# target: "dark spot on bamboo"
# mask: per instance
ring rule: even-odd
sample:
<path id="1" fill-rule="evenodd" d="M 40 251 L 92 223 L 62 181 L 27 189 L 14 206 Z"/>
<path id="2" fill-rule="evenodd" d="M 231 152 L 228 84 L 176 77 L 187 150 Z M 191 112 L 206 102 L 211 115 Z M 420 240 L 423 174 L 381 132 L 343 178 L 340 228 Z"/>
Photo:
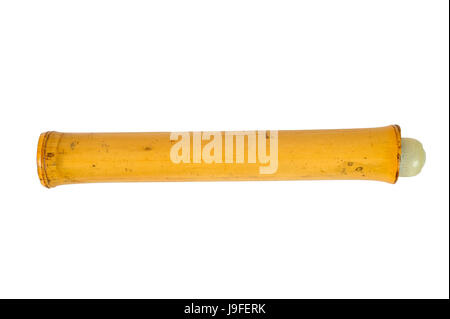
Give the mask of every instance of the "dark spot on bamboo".
<path id="1" fill-rule="evenodd" d="M 152 148 L 148 146 L 143 149 L 146 151 L 151 151 L 152 149 Z"/>
<path id="2" fill-rule="evenodd" d="M 360 172 L 363 170 L 363 167 L 358 167 L 354 170 Z"/>
<path id="3" fill-rule="evenodd" d="M 92 164 L 92 167 L 95 168 L 97 166 L 94 164 Z"/>
<path id="4" fill-rule="evenodd" d="M 348 162 L 347 165 L 349 166 L 353 166 L 354 163 L 352 162 Z"/>
<path id="5" fill-rule="evenodd" d="M 47 157 L 50 158 L 54 156 L 54 153 L 50 153 L 52 152 L 48 153 L 47 152 Z"/>

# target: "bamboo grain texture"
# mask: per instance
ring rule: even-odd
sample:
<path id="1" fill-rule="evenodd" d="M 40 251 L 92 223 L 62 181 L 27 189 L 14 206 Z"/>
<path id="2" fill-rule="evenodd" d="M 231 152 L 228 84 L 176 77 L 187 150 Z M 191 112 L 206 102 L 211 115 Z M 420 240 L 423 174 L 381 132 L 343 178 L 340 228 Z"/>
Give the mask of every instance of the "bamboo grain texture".
<path id="1" fill-rule="evenodd" d="M 189 147 L 186 140 L 183 145 L 188 149 L 177 152 L 180 141 L 170 137 L 175 133 L 165 132 L 131 133 L 65 133 L 50 131 L 41 134 L 38 144 L 37 158 L 38 174 L 42 185 L 49 188 L 65 184 L 107 182 L 133 182 L 190 181 L 326 180 L 372 180 L 395 183 L 398 177 L 401 146 L 401 137 L 399 125 L 375 128 L 328 130 L 297 130 L 275 131 L 265 131 L 264 137 L 256 131 L 232 133 L 233 143 L 231 152 L 225 148 L 230 145 L 225 132 L 187 132 L 179 134 L 189 138 Z M 274 163 L 269 163 L 265 155 L 276 152 L 270 148 L 276 143 L 277 147 L 276 169 Z M 211 151 L 211 144 L 215 136 L 216 140 Z M 244 154 L 239 153 L 238 148 L 244 149 Z M 242 144 L 237 143 L 240 135 Z M 270 173 L 261 173 L 264 169 Z"/>

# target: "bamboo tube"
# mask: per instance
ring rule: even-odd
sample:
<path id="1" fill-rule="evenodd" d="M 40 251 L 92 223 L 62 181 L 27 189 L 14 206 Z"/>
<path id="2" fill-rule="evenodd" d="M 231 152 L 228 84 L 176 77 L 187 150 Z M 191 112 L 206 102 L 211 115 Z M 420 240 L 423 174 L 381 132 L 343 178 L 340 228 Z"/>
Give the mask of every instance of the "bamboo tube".
<path id="1" fill-rule="evenodd" d="M 218 132 L 196 132 L 174 133 L 164 132 L 142 133 L 70 133 L 50 132 L 42 133 L 39 139 L 37 155 L 38 174 L 42 185 L 51 188 L 62 184 L 104 182 L 181 181 L 303 180 L 372 180 L 395 183 L 399 175 L 401 152 L 400 128 L 396 125 L 376 128 L 333 130 Z"/>

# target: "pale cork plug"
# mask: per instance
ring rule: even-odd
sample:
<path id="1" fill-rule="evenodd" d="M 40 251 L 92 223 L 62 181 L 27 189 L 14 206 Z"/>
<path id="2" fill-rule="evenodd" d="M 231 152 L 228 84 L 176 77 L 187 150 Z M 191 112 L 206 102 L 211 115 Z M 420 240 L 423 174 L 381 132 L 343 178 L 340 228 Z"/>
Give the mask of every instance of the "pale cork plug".
<path id="1" fill-rule="evenodd" d="M 412 138 L 401 138 L 401 154 L 399 174 L 400 177 L 410 177 L 418 175 L 421 171 L 425 163 L 426 159 L 426 154 L 421 143 L 417 140 Z"/>

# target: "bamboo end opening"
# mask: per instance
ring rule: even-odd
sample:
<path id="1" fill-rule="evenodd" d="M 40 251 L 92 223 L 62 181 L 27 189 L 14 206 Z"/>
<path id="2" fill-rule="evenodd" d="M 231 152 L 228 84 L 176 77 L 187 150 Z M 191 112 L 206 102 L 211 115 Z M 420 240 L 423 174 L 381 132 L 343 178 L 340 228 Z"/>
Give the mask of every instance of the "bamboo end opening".
<path id="1" fill-rule="evenodd" d="M 47 176 L 45 158 L 46 146 L 48 138 L 51 132 L 43 132 L 45 133 L 41 133 L 39 138 L 37 150 L 37 165 L 38 175 L 41 183 L 44 187 L 49 188 L 50 188 L 49 181 Z"/>

